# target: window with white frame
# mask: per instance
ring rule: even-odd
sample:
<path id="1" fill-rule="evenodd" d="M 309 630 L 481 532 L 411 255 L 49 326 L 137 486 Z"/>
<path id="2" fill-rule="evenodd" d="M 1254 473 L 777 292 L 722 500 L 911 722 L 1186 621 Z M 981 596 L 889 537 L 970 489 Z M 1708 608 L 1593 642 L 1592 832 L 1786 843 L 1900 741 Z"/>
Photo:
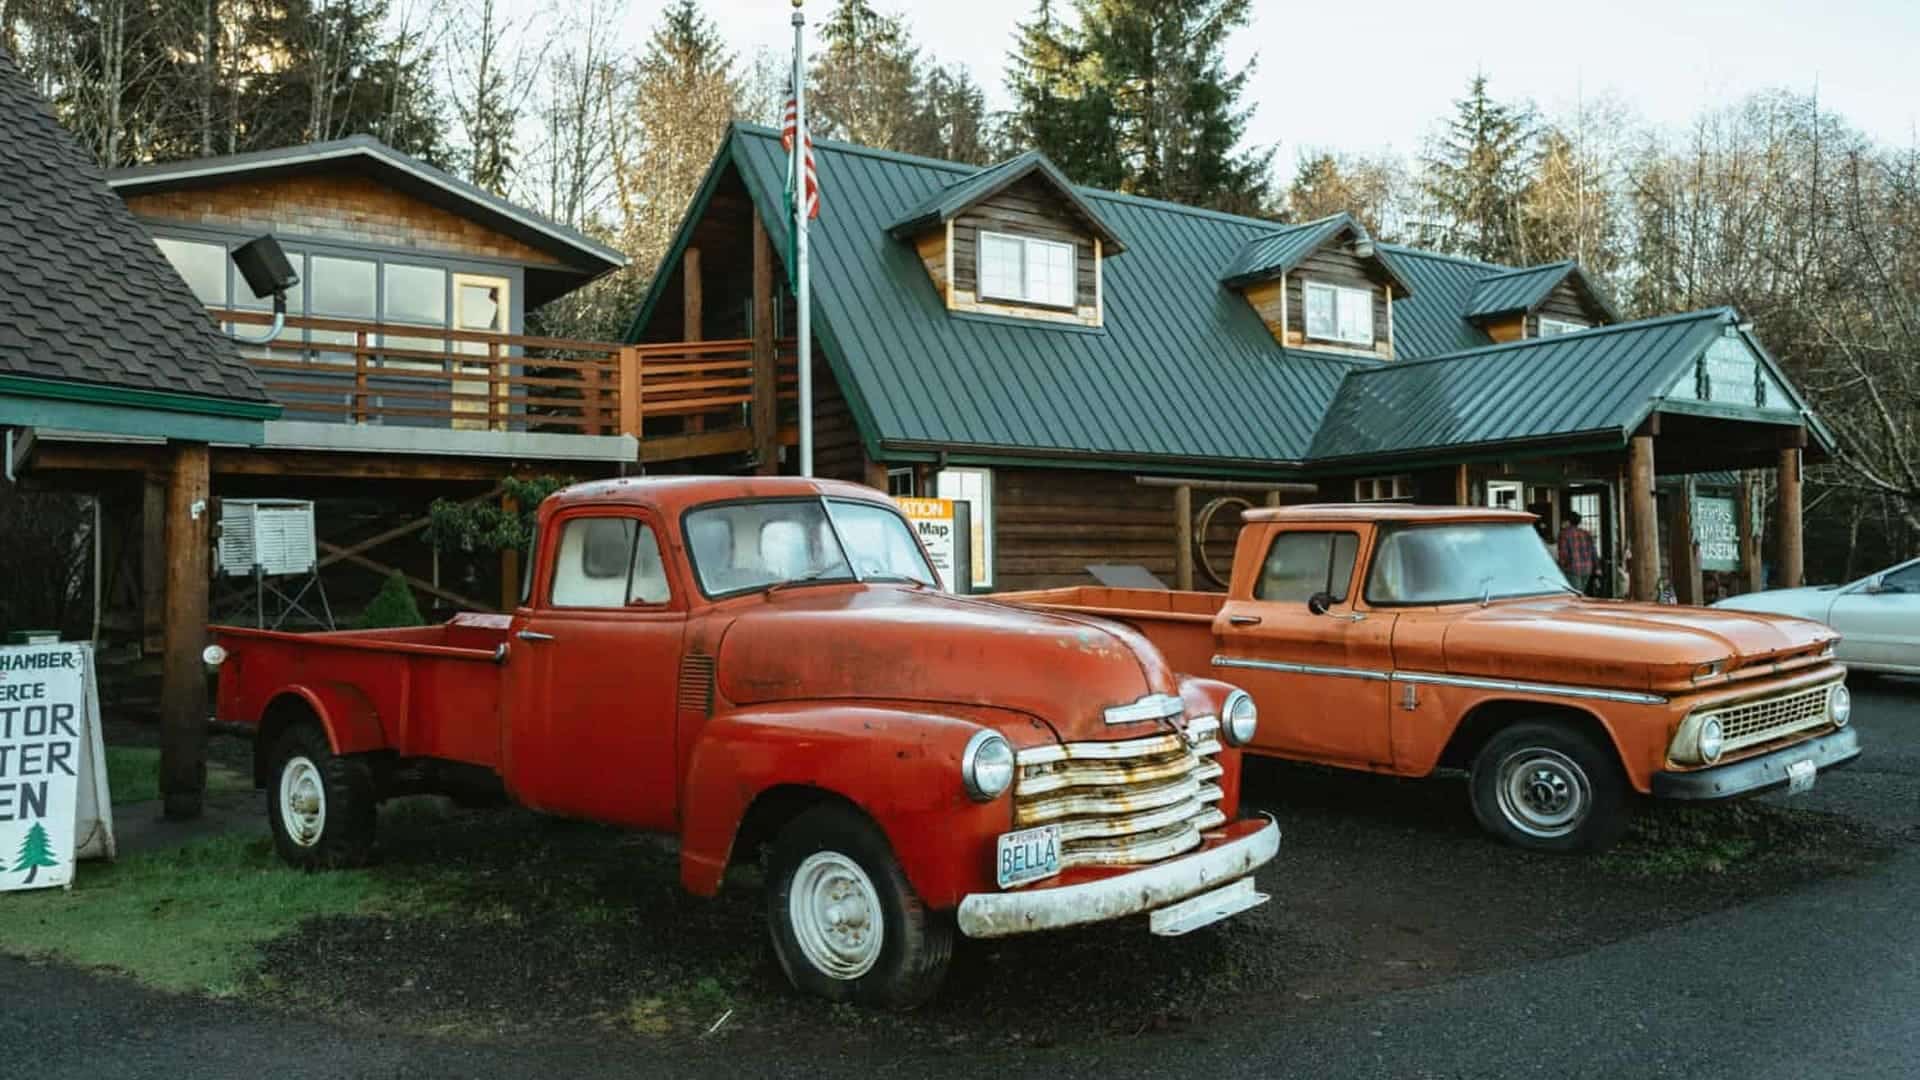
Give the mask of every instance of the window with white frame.
<path id="1" fill-rule="evenodd" d="M 1374 342 L 1374 311 L 1372 290 L 1344 287 L 1309 281 L 1304 284 L 1304 300 L 1307 336 L 1314 339 L 1334 341 L 1370 347 Z"/>
<path id="2" fill-rule="evenodd" d="M 993 503 L 992 474 L 990 470 L 974 468 L 948 468 L 938 472 L 935 483 L 936 497 L 968 502 L 970 509 L 971 531 L 970 553 L 973 583 L 976 588 L 990 587 L 992 583 L 993 529 Z"/>
<path id="3" fill-rule="evenodd" d="M 1397 501 L 1410 500 L 1413 496 L 1412 479 L 1408 474 L 1355 479 L 1354 497 L 1357 502 Z"/>
<path id="4" fill-rule="evenodd" d="M 1074 244 L 992 232 L 981 230 L 978 244 L 978 292 L 983 299 L 1001 299 L 1070 309 L 1076 305 Z"/>
<path id="5" fill-rule="evenodd" d="M 1537 336 L 1542 338 L 1562 334 L 1578 332 L 1589 328 L 1585 324 L 1573 321 L 1551 318 L 1542 316 L 1538 321 L 1538 329 Z"/>

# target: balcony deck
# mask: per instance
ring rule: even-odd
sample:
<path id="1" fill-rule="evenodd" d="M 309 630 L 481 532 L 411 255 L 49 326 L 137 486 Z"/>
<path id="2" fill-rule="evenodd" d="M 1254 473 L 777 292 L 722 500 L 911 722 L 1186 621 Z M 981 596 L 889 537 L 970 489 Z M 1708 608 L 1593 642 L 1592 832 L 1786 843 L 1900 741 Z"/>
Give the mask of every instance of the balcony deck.
<path id="1" fill-rule="evenodd" d="M 380 453 L 452 454 L 553 460 L 656 461 L 748 450 L 777 441 L 797 398 L 797 376 L 791 343 L 777 343 L 766 371 L 759 371 L 751 338 L 635 345 L 290 315 L 273 343 L 242 345 L 242 355 L 256 368 L 285 415 L 268 426 L 268 448 Z M 214 309 L 211 315 L 239 334 L 257 334 L 273 317 L 256 310 Z M 773 432 L 766 443 L 757 443 L 756 397 L 769 390 L 756 379 L 770 378 Z"/>

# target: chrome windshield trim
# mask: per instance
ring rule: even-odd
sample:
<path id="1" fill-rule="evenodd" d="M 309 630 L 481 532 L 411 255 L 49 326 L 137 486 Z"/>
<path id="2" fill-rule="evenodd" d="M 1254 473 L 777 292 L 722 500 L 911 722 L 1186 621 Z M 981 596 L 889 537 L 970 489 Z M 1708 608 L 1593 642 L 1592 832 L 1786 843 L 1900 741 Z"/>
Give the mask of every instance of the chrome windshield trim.
<path id="1" fill-rule="evenodd" d="M 1394 681 L 1419 684 L 1450 686 L 1475 689 L 1503 690 L 1544 695 L 1635 704 L 1658 705 L 1666 704 L 1669 698 L 1657 694 L 1601 688 L 1413 672 L 1396 672 L 1391 676 Z"/>
<path id="2" fill-rule="evenodd" d="M 1179 717 L 1184 714 L 1184 703 L 1178 696 L 1164 693 L 1149 693 L 1133 703 L 1109 707 L 1104 712 L 1105 722 L 1109 725 L 1119 725 L 1154 720 Z"/>
<path id="3" fill-rule="evenodd" d="M 1217 655 L 1212 658 L 1214 666 L 1274 671 L 1285 673 L 1351 678 L 1373 681 L 1388 681 L 1388 673 L 1370 670 L 1265 660 Z"/>

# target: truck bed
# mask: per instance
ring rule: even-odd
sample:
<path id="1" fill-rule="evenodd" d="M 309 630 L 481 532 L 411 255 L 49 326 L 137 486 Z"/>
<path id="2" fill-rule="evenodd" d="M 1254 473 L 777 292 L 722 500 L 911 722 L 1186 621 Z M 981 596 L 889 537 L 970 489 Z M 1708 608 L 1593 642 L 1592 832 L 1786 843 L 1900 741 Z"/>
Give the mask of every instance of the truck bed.
<path id="1" fill-rule="evenodd" d="M 1226 593 L 1085 586 L 1076 586 L 1042 590 L 991 594 L 990 599 L 1018 605 L 1096 615 L 1120 621 L 1138 629 L 1162 651 L 1176 672 L 1198 676 L 1213 676 L 1213 644 L 1212 621 L 1228 598 Z"/>
<path id="2" fill-rule="evenodd" d="M 500 757 L 501 647 L 507 643 L 508 615 L 462 614 L 444 624 L 416 628 L 296 633 L 227 626 L 210 627 L 212 639 L 230 654 L 222 668 L 216 714 L 220 720 L 258 726 L 271 696 L 290 687 L 300 688 L 335 707 L 360 713 L 365 723 L 378 726 L 377 743 L 406 757 L 430 757 L 496 768 Z"/>

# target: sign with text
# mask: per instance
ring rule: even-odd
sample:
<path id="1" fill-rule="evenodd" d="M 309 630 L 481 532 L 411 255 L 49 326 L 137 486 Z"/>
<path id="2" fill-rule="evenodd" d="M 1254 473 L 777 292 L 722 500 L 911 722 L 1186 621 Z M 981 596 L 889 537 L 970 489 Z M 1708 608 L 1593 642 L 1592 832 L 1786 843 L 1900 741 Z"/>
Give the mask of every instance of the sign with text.
<path id="1" fill-rule="evenodd" d="M 942 589 L 954 592 L 955 572 L 955 558 L 959 534 L 954 500 L 942 498 L 899 497 L 895 501 L 925 548 L 939 577 Z"/>
<path id="2" fill-rule="evenodd" d="M 112 853 L 111 826 L 90 646 L 83 644 L 51 644 L 0 648 L 0 891 L 69 885 L 76 857 Z"/>
<path id="3" fill-rule="evenodd" d="M 1699 546 L 1701 569 L 1708 571 L 1735 571 L 1739 565 L 1739 537 L 1735 513 L 1735 499 L 1731 496 L 1696 494 L 1694 498 L 1692 514 L 1696 540 Z"/>

